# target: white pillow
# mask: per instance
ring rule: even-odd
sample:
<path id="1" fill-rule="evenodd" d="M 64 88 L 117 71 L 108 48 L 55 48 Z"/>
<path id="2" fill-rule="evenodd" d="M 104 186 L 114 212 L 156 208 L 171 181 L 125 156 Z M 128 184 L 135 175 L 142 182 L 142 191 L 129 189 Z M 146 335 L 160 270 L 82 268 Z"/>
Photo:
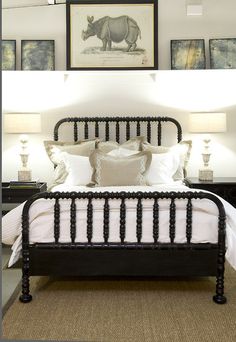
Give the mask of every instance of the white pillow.
<path id="1" fill-rule="evenodd" d="M 89 161 L 89 157 L 77 155 L 73 155 L 66 152 L 62 152 L 61 155 L 62 160 L 64 163 L 68 174 L 65 180 L 64 184 L 69 185 L 87 185 L 91 180 L 92 173 L 93 171 Z"/>
<path id="2" fill-rule="evenodd" d="M 125 148 L 120 147 L 118 148 L 113 150 L 106 154 L 114 157 L 120 158 L 133 155 L 139 153 L 140 153 L 140 151 L 136 151 L 127 149 Z"/>
<path id="3" fill-rule="evenodd" d="M 149 169 L 146 176 L 149 185 L 174 183 L 172 182 L 174 182 L 173 177 L 173 176 L 176 172 L 179 166 L 180 162 L 180 158 L 179 154 L 176 154 L 172 152 L 167 152 L 169 153 L 153 154 L 152 155 L 152 161 Z"/>

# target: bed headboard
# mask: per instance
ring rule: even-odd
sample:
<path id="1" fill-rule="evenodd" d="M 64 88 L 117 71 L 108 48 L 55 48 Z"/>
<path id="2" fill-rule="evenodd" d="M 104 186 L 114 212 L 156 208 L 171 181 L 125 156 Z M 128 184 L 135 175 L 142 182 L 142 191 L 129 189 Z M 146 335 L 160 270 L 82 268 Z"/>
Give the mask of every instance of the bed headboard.
<path id="1" fill-rule="evenodd" d="M 181 126 L 178 121 L 172 118 L 168 117 L 67 117 L 57 122 L 54 129 L 54 140 L 58 142 L 59 136 L 59 129 L 63 123 L 71 123 L 73 130 L 73 137 L 74 141 L 78 141 L 80 139 L 85 139 L 97 137 L 102 137 L 99 135 L 101 126 L 105 126 L 105 132 L 104 137 L 106 141 L 110 140 L 110 134 L 112 125 L 115 131 L 115 139 L 119 144 L 121 135 L 125 133 L 126 140 L 128 140 L 132 137 L 131 134 L 131 125 L 135 133 L 132 135 L 141 136 L 139 135 L 145 136 L 148 142 L 151 142 L 152 136 L 154 132 L 157 137 L 157 144 L 161 146 L 162 138 L 162 125 L 169 122 L 174 124 L 176 128 L 177 138 L 177 142 L 180 142 L 182 139 L 182 130 Z M 141 126 L 145 128 L 145 132 L 143 135 L 143 129 L 141 135 Z M 79 133 L 81 130 L 81 126 L 83 133 L 81 138 Z M 93 132 L 93 136 L 91 136 L 90 132 Z"/>

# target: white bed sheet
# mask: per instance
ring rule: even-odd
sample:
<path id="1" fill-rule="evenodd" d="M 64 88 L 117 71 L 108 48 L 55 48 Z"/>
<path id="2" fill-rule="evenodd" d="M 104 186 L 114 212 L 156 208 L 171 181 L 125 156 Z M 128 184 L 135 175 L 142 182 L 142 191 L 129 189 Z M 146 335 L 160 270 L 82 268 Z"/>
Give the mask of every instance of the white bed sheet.
<path id="1" fill-rule="evenodd" d="M 218 210 L 216 206 L 212 201 L 205 200 L 193 200 L 192 243 L 205 243 L 207 242 L 216 243 L 218 239 Z M 55 201 L 41 199 L 33 203 L 30 209 L 30 243 L 43 242 L 54 242 L 54 237 L 53 225 L 54 221 L 53 214 Z M 12 245 L 12 254 L 9 263 L 9 267 L 13 265 L 20 257 L 21 249 L 21 216 L 24 203 L 23 203 L 3 217 L 2 239 L 3 243 Z M 111 191 L 115 192 L 126 191 L 135 192 L 140 191 L 144 192 L 165 191 L 201 191 L 203 190 L 190 189 L 179 182 L 175 182 L 170 184 L 150 186 L 124 187 L 102 187 L 90 188 L 83 186 L 71 186 L 59 185 L 53 188 L 53 191 L 75 191 L 86 192 L 90 191 L 97 192 Z M 236 209 L 227 202 L 220 198 L 224 204 L 227 216 L 227 223 L 226 227 L 227 237 L 227 251 L 226 256 L 231 265 L 236 269 Z M 77 225 L 76 236 L 76 242 L 87 242 L 87 200 L 78 200 L 76 218 Z M 126 236 L 125 241 L 130 242 L 136 242 L 136 208 L 137 200 L 126 200 Z M 186 201 L 180 200 L 176 200 L 176 233 L 175 242 L 182 243 L 186 241 Z M 93 242 L 103 242 L 103 208 L 104 200 L 93 200 Z M 119 230 L 120 200 L 109 200 L 110 210 L 110 219 L 109 242 L 120 242 Z M 153 200 L 143 200 L 143 223 L 142 242 L 153 242 L 152 230 Z M 170 200 L 162 200 L 158 202 L 160 206 L 159 218 L 160 222 L 159 242 L 169 242 L 169 208 Z M 60 222 L 60 242 L 70 242 L 70 224 L 68 218 L 70 215 L 70 200 L 60 200 L 61 205 Z"/>

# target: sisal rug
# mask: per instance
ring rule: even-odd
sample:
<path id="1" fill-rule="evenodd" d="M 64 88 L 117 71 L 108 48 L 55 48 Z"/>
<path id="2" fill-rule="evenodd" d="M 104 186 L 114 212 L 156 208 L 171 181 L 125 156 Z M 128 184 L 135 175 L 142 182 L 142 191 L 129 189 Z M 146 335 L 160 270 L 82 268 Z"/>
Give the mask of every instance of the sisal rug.
<path id="1" fill-rule="evenodd" d="M 16 299 L 5 315 L 2 327 L 3 339 L 24 340 L 90 341 L 103 342 L 153 342 L 160 341 L 175 342 L 179 341 L 220 342 L 236 342 L 236 272 L 227 265 L 225 286 L 228 303 L 224 305 L 217 305 L 212 300 L 215 288 L 215 278 L 209 278 L 185 280 L 154 280 L 130 281 L 126 280 L 114 281 L 91 281 L 52 278 L 44 277 L 31 277 L 31 292 L 33 296 L 33 302 L 26 304 L 22 304 Z"/>

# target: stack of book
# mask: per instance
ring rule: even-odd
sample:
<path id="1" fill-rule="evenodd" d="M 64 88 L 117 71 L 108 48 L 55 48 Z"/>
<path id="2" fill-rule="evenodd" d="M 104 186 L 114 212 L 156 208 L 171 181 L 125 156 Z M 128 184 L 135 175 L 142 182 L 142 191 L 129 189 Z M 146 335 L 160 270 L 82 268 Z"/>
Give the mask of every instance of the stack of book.
<path id="1" fill-rule="evenodd" d="M 10 181 L 9 186 L 11 188 L 38 188 L 40 185 L 41 184 L 37 181 Z"/>

